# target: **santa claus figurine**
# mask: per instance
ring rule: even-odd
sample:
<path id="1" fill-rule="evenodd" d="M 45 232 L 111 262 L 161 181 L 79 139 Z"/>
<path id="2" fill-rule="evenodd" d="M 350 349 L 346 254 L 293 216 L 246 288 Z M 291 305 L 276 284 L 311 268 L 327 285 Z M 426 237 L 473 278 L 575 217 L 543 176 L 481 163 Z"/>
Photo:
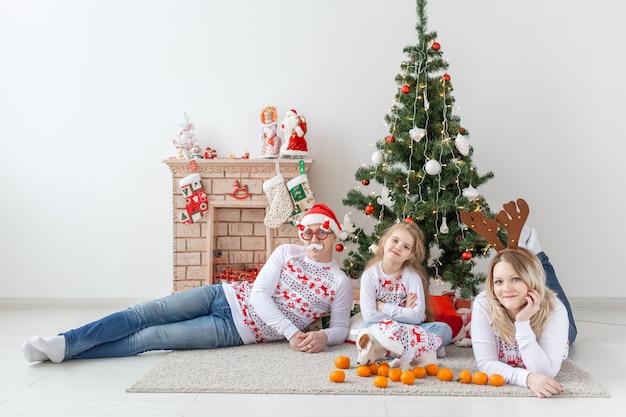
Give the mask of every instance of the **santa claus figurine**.
<path id="1" fill-rule="evenodd" d="M 280 150 L 280 155 L 283 157 L 300 157 L 300 158 L 308 156 L 308 152 L 307 143 L 304 137 L 307 131 L 307 126 L 306 121 L 303 115 L 298 115 L 296 110 L 292 109 L 286 112 L 285 117 L 280 124 L 280 128 L 284 133 L 283 143 Z"/>

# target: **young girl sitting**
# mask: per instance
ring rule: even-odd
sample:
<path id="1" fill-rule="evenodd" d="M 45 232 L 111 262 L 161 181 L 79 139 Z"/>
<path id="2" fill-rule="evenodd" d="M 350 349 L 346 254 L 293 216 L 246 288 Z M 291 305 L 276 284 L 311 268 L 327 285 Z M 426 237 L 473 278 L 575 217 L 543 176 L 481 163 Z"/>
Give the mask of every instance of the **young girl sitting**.
<path id="1" fill-rule="evenodd" d="M 398 322 L 417 325 L 441 338 L 443 343 L 437 352 L 438 357 L 445 356 L 445 345 L 449 343 L 452 337 L 452 330 L 448 324 L 441 322 L 432 322 L 430 309 L 428 303 L 429 285 L 428 276 L 422 265 L 426 252 L 423 233 L 419 227 L 413 223 L 405 222 L 395 224 L 386 230 L 379 241 L 376 253 L 366 266 L 361 278 L 360 293 L 360 305 L 362 317 L 364 321 L 362 327 L 390 319 Z"/>

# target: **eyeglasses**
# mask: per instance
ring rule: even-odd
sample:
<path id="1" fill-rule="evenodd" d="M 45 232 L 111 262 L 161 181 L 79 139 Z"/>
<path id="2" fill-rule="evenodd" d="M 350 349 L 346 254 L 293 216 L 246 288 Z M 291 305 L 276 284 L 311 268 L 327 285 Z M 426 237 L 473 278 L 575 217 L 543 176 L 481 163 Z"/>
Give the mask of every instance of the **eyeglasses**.
<path id="1" fill-rule="evenodd" d="M 321 228 L 314 232 L 310 229 L 307 229 L 300 233 L 300 237 L 306 241 L 310 241 L 313 237 L 314 234 L 316 236 L 318 240 L 325 240 L 331 232 L 325 230 Z"/>

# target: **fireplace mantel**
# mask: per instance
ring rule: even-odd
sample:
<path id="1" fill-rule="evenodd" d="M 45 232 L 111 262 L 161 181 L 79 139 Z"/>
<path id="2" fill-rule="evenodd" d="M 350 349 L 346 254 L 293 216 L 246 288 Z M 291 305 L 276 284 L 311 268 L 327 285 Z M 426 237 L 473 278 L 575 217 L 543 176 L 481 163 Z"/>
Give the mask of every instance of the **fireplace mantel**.
<path id="1" fill-rule="evenodd" d="M 217 159 L 195 159 L 196 170 L 201 176 L 202 186 L 208 197 L 208 212 L 195 223 L 183 224 L 179 219 L 179 214 L 185 207 L 185 201 L 180 188 L 180 180 L 192 173 L 189 160 L 177 159 L 164 160 L 172 173 L 173 227 L 173 291 L 176 292 L 215 282 L 214 274 L 216 262 L 227 262 L 215 257 L 217 253 L 224 253 L 228 258 L 228 262 L 238 262 L 250 264 L 258 262 L 264 262 L 275 247 L 284 243 L 293 243 L 298 241 L 297 228 L 288 223 L 274 229 L 267 228 L 263 222 L 268 202 L 262 188 L 263 182 L 276 176 L 278 170 L 287 182 L 300 174 L 300 159 L 236 159 L 221 158 Z M 306 173 L 314 161 L 310 159 L 303 159 Z"/>

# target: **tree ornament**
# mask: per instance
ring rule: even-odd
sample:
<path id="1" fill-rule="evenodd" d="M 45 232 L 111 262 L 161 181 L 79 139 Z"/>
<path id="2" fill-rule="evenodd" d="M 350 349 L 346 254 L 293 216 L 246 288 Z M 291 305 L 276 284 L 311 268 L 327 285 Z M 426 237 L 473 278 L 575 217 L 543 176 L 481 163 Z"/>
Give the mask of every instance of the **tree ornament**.
<path id="1" fill-rule="evenodd" d="M 365 208 L 365 212 L 367 215 L 371 215 L 375 210 L 374 206 L 370 204 L 368 204 Z"/>
<path id="2" fill-rule="evenodd" d="M 376 165 L 380 165 L 384 160 L 384 156 L 382 152 L 380 150 L 376 150 L 372 155 L 371 158 L 372 162 Z"/>
<path id="3" fill-rule="evenodd" d="M 471 252 L 466 250 L 462 253 L 461 257 L 464 261 L 468 261 L 472 258 L 472 254 Z"/>
<path id="4" fill-rule="evenodd" d="M 395 137 L 392 135 L 390 135 L 386 137 L 386 142 L 391 143 L 395 142 Z"/>
<path id="5" fill-rule="evenodd" d="M 460 127 L 459 132 L 463 134 L 467 131 L 466 130 L 464 127 Z"/>
<path id="6" fill-rule="evenodd" d="M 475 200 L 478 196 L 479 195 L 477 190 L 471 185 L 461 191 L 463 195 L 466 198 L 471 201 Z"/>
<path id="7" fill-rule="evenodd" d="M 348 213 L 346 213 L 343 220 L 342 229 L 348 233 L 349 234 L 351 234 L 355 232 L 357 228 L 355 224 L 352 221 Z"/>
<path id="8" fill-rule="evenodd" d="M 414 223 L 414 219 L 411 217 L 406 217 L 404 221 L 408 223 Z"/>
<path id="9" fill-rule="evenodd" d="M 418 127 L 413 127 L 415 128 L 410 129 L 409 134 L 412 140 L 418 142 L 425 136 L 426 132 L 425 130 Z"/>
<path id="10" fill-rule="evenodd" d="M 443 79 L 446 81 L 450 81 L 451 78 L 449 74 L 445 73 L 443 76 Z"/>
<path id="11" fill-rule="evenodd" d="M 432 49 L 436 51 L 439 51 L 441 47 L 441 46 L 438 42 L 434 42 L 432 45 Z"/>
<path id="12" fill-rule="evenodd" d="M 378 246 L 375 242 L 368 247 L 368 251 L 373 254 L 377 254 L 376 253 L 378 249 Z"/>
<path id="13" fill-rule="evenodd" d="M 405 84 L 405 85 L 402 86 L 401 89 L 402 94 L 408 94 L 410 91 L 410 86 Z"/>
<path id="14" fill-rule="evenodd" d="M 442 219 L 442 223 L 440 227 L 440 231 L 442 234 L 446 234 L 449 232 L 449 228 L 447 224 L 447 218 L 444 216 Z"/>
<path id="15" fill-rule="evenodd" d="M 338 243 L 337 245 L 336 243 L 335 250 L 338 252 L 342 252 L 344 250 L 344 246 L 340 243 Z"/>
<path id="16" fill-rule="evenodd" d="M 458 150 L 463 156 L 467 156 L 469 153 L 470 148 L 469 141 L 466 136 L 462 135 L 460 132 L 456 137 L 455 141 L 455 145 Z"/>
<path id="17" fill-rule="evenodd" d="M 371 183 L 370 182 L 368 179 L 365 179 L 361 181 L 362 185 L 367 186 Z"/>
<path id="18" fill-rule="evenodd" d="M 441 171 L 441 166 L 439 162 L 437 160 L 431 159 L 425 165 L 425 170 L 428 174 L 432 175 L 436 175 L 440 173 Z"/>
<path id="19" fill-rule="evenodd" d="M 390 191 L 387 187 L 383 187 L 381 191 L 381 196 L 377 198 L 377 200 L 378 204 L 391 208 L 393 207 L 395 203 L 393 199 L 389 196 Z"/>

